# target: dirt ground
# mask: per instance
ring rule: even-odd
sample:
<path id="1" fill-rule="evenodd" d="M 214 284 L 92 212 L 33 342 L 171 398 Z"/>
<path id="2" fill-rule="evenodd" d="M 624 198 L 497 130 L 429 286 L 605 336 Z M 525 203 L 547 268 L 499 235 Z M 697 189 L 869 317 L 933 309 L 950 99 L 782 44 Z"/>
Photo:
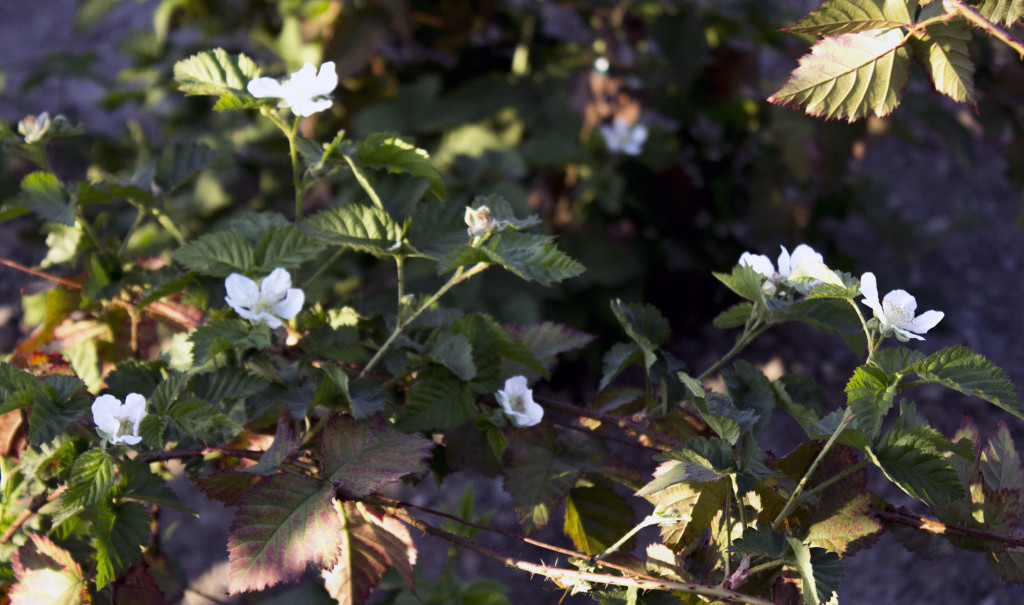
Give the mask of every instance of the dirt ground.
<path id="1" fill-rule="evenodd" d="M 862 217 L 828 225 L 829 234 L 847 256 L 858 259 L 859 270 L 877 274 L 882 292 L 901 287 L 918 296 L 923 308 L 944 310 L 946 317 L 918 348 L 927 353 L 955 343 L 970 346 L 1006 370 L 1017 385 L 1024 384 L 1024 318 L 1020 301 L 1024 300 L 1024 239 L 1018 225 L 1023 203 L 1005 177 L 1005 166 L 994 151 L 977 142 L 978 166 L 969 170 L 959 165 L 940 140 L 928 133 L 919 133 L 924 144 L 913 148 L 897 137 L 885 136 L 873 142 L 852 170 L 878 176 L 886 183 L 876 216 L 900 217 L 917 228 L 912 233 L 894 234 Z M 125 64 L 116 52 L 117 34 L 148 26 L 152 2 L 123 2 L 96 31 L 70 36 L 75 0 L 49 0 L 35 3 L 0 2 L 0 68 L 5 76 L 5 89 L 0 96 L 0 115 L 11 122 L 46 109 L 84 121 L 93 132 L 119 128 L 128 113 L 109 114 L 95 106 L 101 88 L 84 77 L 50 79 L 25 94 L 18 90 L 34 69 L 56 56 L 95 52 L 97 73 L 113 73 Z M 909 553 L 888 534 L 874 547 L 849 559 L 841 592 L 844 605 L 919 604 L 1011 605 L 1024 602 L 1024 587 L 999 582 L 988 569 L 981 554 L 961 553 L 941 561 L 926 561 Z M 204 503 L 202 497 L 183 486 L 185 505 L 205 509 L 202 518 L 168 517 L 168 549 L 181 555 L 195 588 L 222 600 L 226 583 L 225 546 L 231 511 Z M 751 359 L 766 362 L 779 352 L 788 371 L 810 371 L 840 389 L 857 361 L 840 345 L 797 325 L 771 334 L 751 351 Z M 1006 421 L 1019 445 L 1024 443 L 1024 424 L 987 404 L 940 389 L 920 389 L 911 395 L 924 414 L 943 431 L 951 434 L 966 412 L 978 422 L 984 434 L 992 432 L 999 421 Z M 0 351 L 8 351 L 19 335 L 19 292 L 36 286 L 27 276 L 0 267 Z M 680 347 L 694 368 L 710 364 L 702 355 L 718 355 L 728 348 L 728 340 L 710 331 L 685 337 Z M 21 244 L 16 231 L 29 225 L 20 221 L 0 227 L 0 256 L 28 264 L 37 263 L 43 252 Z M 537 593 L 542 582 L 519 574 L 505 579 L 517 587 L 513 603 Z M 499 484 L 481 482 L 476 491 L 488 506 L 508 506 Z M 468 558 L 461 563 L 461 571 L 485 576 L 500 572 L 492 566 Z M 536 603 L 557 603 L 563 594 L 546 591 L 530 600 Z M 784 455 L 787 443 L 783 433 L 771 446 Z M 196 605 L 212 602 L 190 593 L 185 602 Z M 197 550 L 196 537 L 203 536 L 206 543 Z"/>

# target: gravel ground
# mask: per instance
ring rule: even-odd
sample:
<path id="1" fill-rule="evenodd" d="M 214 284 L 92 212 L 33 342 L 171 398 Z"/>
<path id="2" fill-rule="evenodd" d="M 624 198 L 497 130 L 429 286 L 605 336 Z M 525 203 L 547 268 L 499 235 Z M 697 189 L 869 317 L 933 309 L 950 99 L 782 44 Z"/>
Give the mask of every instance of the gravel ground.
<path id="1" fill-rule="evenodd" d="M 860 270 L 871 270 L 878 276 L 882 292 L 901 287 L 917 295 L 923 307 L 945 310 L 946 318 L 919 348 L 927 353 L 946 345 L 965 344 L 984 354 L 1007 371 L 1016 384 L 1024 384 L 1024 318 L 1019 303 L 1024 297 L 1020 268 L 1024 265 L 1024 240 L 1017 225 L 1022 203 L 1004 176 L 1005 168 L 997 153 L 978 142 L 978 166 L 969 170 L 962 167 L 930 133 L 920 133 L 923 145 L 913 148 L 891 135 L 874 140 L 852 170 L 880 178 L 887 184 L 873 216 L 901 217 L 916 229 L 887 237 L 875 222 L 859 216 L 827 227 L 843 253 L 858 260 Z M 5 74 L 5 91 L 0 96 L 0 114 L 10 122 L 44 110 L 82 120 L 92 132 L 118 132 L 131 110 L 126 107 L 112 113 L 95 106 L 103 88 L 90 78 L 77 75 L 48 79 L 26 93 L 19 92 L 23 83 L 43 62 L 94 52 L 93 74 L 115 74 L 125 63 L 115 50 L 119 37 L 109 32 L 127 32 L 150 26 L 149 13 L 156 2 L 124 2 L 95 30 L 70 36 L 75 0 L 49 0 L 29 5 L 12 2 L 0 2 L 0 68 Z M 842 591 L 844 605 L 900 604 L 907 605 L 946 604 L 1007 605 L 1024 602 L 1024 589 L 997 581 L 979 554 L 963 552 L 943 561 L 928 562 L 906 551 L 888 534 L 876 546 L 849 559 Z M 171 516 L 166 519 L 174 529 L 166 548 L 183 556 L 192 586 L 209 595 L 223 595 L 226 584 L 224 545 L 231 511 L 213 505 L 185 485 L 179 488 L 186 505 L 205 511 L 199 519 Z M 799 326 L 769 336 L 751 355 L 783 350 L 788 371 L 810 371 L 840 387 L 856 362 L 848 353 Z M 913 394 L 923 413 L 945 432 L 954 430 L 964 412 L 973 416 L 985 433 L 991 433 L 999 421 L 1006 420 L 1018 443 L 1024 443 L 1024 425 L 984 403 L 940 389 L 922 389 Z M 18 292 L 32 281 L 22 274 L 0 268 L 0 350 L 9 350 L 17 336 Z M 43 253 L 21 244 L 17 235 L 20 221 L 0 227 L 0 256 L 28 264 L 36 263 Z M 523 602 L 532 593 L 534 603 L 557 603 L 563 594 L 548 590 L 536 596 L 542 581 L 518 574 L 508 580 L 515 588 L 513 602 Z M 506 497 L 496 484 L 480 481 L 477 490 L 491 506 L 507 507 Z M 462 573 L 493 576 L 501 567 L 465 558 L 459 565 Z M 700 351 L 717 338 L 711 334 L 680 346 L 686 351 Z M 206 541 L 201 557 L 192 554 L 197 535 Z M 191 593 L 186 602 L 196 605 L 211 602 Z M 785 440 L 774 445 L 784 455 Z M 873 488 L 882 490 L 883 481 L 874 481 Z M 449 495 L 434 494 L 429 497 L 436 501 Z M 700 366 L 699 354 L 694 353 L 694 366 Z"/>

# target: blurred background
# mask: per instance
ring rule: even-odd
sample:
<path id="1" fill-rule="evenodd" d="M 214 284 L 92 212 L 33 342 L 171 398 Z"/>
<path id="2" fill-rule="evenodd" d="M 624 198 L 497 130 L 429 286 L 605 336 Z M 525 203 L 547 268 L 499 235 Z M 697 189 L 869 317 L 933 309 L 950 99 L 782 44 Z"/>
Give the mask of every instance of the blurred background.
<path id="1" fill-rule="evenodd" d="M 550 387 L 566 400 L 585 401 L 597 390 L 602 351 L 622 337 L 609 309 L 610 298 L 656 305 L 673 325 L 672 353 L 698 373 L 729 349 L 735 334 L 714 329 L 710 319 L 737 300 L 710 273 L 729 269 L 744 250 L 776 257 L 780 245 L 811 244 L 833 269 L 877 274 L 882 292 L 902 287 L 916 296 L 921 310 L 942 309 L 947 317 L 917 348 L 927 353 L 956 343 L 973 347 L 1024 385 L 1024 240 L 1020 232 L 1024 183 L 1024 66 L 1011 50 L 978 35 L 971 44 L 976 70 L 976 106 L 957 105 L 934 91 L 917 66 L 894 114 L 853 123 L 828 122 L 764 101 L 781 86 L 813 40 L 779 31 L 817 5 L 807 0 L 571 1 L 513 0 L 49 0 L 35 3 L 0 2 L 0 116 L 10 124 L 45 110 L 81 123 L 87 136 L 56 142 L 51 159 L 62 181 L 82 181 L 97 173 L 130 175 L 138 163 L 176 139 L 199 139 L 232 160 L 217 164 L 173 202 L 184 228 L 215 223 L 231 209 L 287 209 L 291 201 L 286 145 L 273 128 L 241 112 L 214 113 L 208 98 L 183 98 L 171 82 L 174 62 L 215 46 L 251 55 L 275 78 L 310 62 L 335 61 L 341 79 L 333 109 L 303 123 L 306 135 L 327 141 L 341 128 L 354 137 L 394 130 L 429 150 L 456 200 L 498 192 L 522 214 L 537 213 L 563 249 L 589 268 L 583 276 L 553 289 L 537 287 L 493 271 L 452 293 L 454 306 L 486 310 L 504 322 L 560 321 L 597 336 L 596 343 L 559 368 Z M 924 561 L 887 535 L 879 545 L 848 560 L 842 603 L 1021 603 L 1024 590 L 996 581 L 981 556 L 963 552 L 941 561 Z M 743 357 L 771 371 L 808 373 L 824 383 L 837 405 L 858 358 L 839 340 L 795 324 L 768 333 Z M 950 435 L 969 413 L 987 435 L 1004 419 L 1020 444 L 1024 425 L 976 400 L 936 388 L 907 392 L 934 425 Z M 371 313 L 392 308 L 385 274 L 356 258 L 339 263 L 319 289 Z M 28 216 L 0 224 L 0 257 L 65 273 L 84 271 L 47 255 L 38 224 Z M 44 287 L 30 276 L 0 267 L 0 351 L 10 352 L 24 332 L 20 298 Z M 211 547 L 186 566 L 194 580 L 222 561 L 230 510 L 183 520 L 179 531 L 211 540 Z M 638 155 L 610 152 L 600 131 L 616 119 L 645 125 L 650 133 Z M 311 212 L 359 195 L 343 173 L 306 200 Z M 0 201 L 13 194 L 30 167 L 5 157 L 0 160 Z M 478 509 L 505 505 L 499 484 L 477 488 Z M 164 245 L 155 229 L 132 243 L 140 257 Z M 792 427 L 779 426 L 769 445 L 784 456 Z M 431 281 L 432 269 L 411 269 L 413 284 Z M 396 176 L 392 195 L 417 194 Z M 471 561 L 463 564 L 469 573 L 492 574 Z M 534 578 L 524 594 L 539 594 L 542 582 Z M 214 572 L 207 593 L 222 591 Z M 561 592 L 548 591 L 543 602 L 558 602 Z"/>

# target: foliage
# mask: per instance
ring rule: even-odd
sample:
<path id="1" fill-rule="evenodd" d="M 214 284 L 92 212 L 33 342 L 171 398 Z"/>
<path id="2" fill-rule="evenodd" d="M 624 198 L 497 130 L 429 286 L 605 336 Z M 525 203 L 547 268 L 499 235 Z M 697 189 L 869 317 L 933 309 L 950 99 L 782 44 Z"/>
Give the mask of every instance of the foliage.
<path id="1" fill-rule="evenodd" d="M 797 186 L 808 194 L 833 194 L 844 186 L 793 143 L 789 128 L 826 128 L 730 93 L 717 100 L 704 91 L 713 77 L 748 78 L 751 74 L 711 70 L 725 56 L 721 36 L 771 38 L 756 9 L 638 2 L 633 12 L 542 3 L 504 7 L 520 41 L 469 52 L 469 32 L 444 32 L 432 56 L 473 55 L 441 77 L 400 64 L 426 44 L 417 20 L 442 30 L 450 23 L 399 3 L 281 2 L 265 11 L 164 0 L 156 11 L 154 31 L 137 41 L 137 76 L 163 82 L 142 105 L 167 102 L 163 123 L 183 136 L 172 141 L 104 142 L 118 152 L 87 157 L 88 171 L 50 162 L 58 138 L 84 136 L 62 116 L 0 124 L 0 143 L 20 183 L 2 199 L 0 220 L 33 220 L 46 236 L 48 254 L 34 274 L 53 282 L 51 291 L 24 297 L 25 320 L 35 328 L 0 365 L 0 412 L 24 425 L 0 460 L 0 591 L 13 603 L 104 603 L 136 590 L 154 602 L 174 601 L 179 590 L 164 580 L 153 520 L 158 507 L 183 508 L 167 485 L 166 462 L 185 460 L 185 479 L 235 509 L 228 546 L 231 593 L 262 591 L 318 573 L 323 583 L 303 597 L 358 605 L 380 589 L 388 603 L 508 603 L 507 588 L 495 580 L 460 581 L 449 564 L 437 580 L 418 572 L 419 534 L 427 534 L 606 603 L 774 602 L 790 585 L 808 605 L 837 602 L 846 557 L 872 544 L 886 528 L 925 557 L 957 547 L 984 551 L 997 577 L 1023 581 L 1017 525 L 1024 513 L 1024 471 L 1006 425 L 985 438 L 969 420 L 951 437 L 931 426 L 904 394 L 917 384 L 937 385 L 1024 419 L 1016 390 L 1003 371 L 967 347 L 952 346 L 927 355 L 909 346 L 883 346 L 892 330 L 863 312 L 861 280 L 819 261 L 763 273 L 749 263 L 724 262 L 736 244 L 704 233 L 679 254 L 679 224 L 728 224 L 731 202 L 756 211 L 756 198 Z M 917 59 L 940 93 L 973 106 L 979 97 L 969 45 L 972 27 L 1021 52 L 1022 46 L 1006 30 L 1023 16 L 1012 2 L 828 0 L 787 30 L 820 38 L 769 102 L 802 107 L 809 115 L 853 121 L 894 111 Z M 685 325 L 685 305 L 637 302 L 636 275 L 659 272 L 666 258 L 718 258 L 720 292 L 743 299 L 716 315 L 715 327 L 740 330 L 733 348 L 698 374 L 672 353 L 673 329 Z M 772 378 L 737 356 L 765 331 L 794 320 L 841 339 L 861 361 L 845 384 L 846 401 L 834 408 L 810 376 Z M 474 514 L 471 490 L 456 515 L 402 500 L 435 484 L 447 492 L 464 469 L 502 480 L 520 530 L 498 530 Z M 250 94 L 252 79 L 324 60 L 346 83 L 315 116 L 299 118 L 273 98 Z M 246 31 L 277 59 L 176 45 L 168 33 L 177 26 L 211 32 Z M 146 398 L 145 419 L 117 417 L 110 430 L 139 444 L 100 437 L 91 406 L 100 395 Z M 721 213 L 679 216 L 648 203 L 667 181 L 706 196 Z M 711 115 L 743 145 L 773 150 L 765 164 L 742 164 L 744 154 L 712 151 L 725 140 L 676 123 Z M 782 414 L 792 417 L 808 437 L 780 457 L 762 448 L 761 439 Z M 601 127 L 617 120 L 651 129 L 638 154 L 601 141 Z M 887 478 L 915 503 L 911 512 L 868 492 L 868 468 Z M 518 558 L 526 541 L 560 553 L 560 567 Z M 501 531 L 516 545 L 502 554 L 471 540 L 478 531 Z M 562 546 L 539 543 L 530 536 L 555 523 L 566 536 Z M 408 46 L 381 51 L 366 40 L 390 37 L 393 25 Z M 80 15 L 87 23 L 116 2 L 86 2 Z M 569 97 L 570 71 L 583 85 L 585 102 Z M 502 408 L 541 406 L 513 423 Z M 533 389 L 496 393 L 513 376 Z M 657 525 L 661 531 L 641 547 L 640 528 Z M 586 393 L 580 406 L 560 402 L 565 393 Z M 582 378 L 561 364 L 584 365 Z"/>

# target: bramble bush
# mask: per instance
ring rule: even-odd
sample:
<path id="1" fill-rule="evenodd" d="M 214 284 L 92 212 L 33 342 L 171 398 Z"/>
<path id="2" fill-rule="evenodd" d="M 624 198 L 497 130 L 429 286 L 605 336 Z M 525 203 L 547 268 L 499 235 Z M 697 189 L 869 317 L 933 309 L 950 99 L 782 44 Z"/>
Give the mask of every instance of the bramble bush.
<path id="1" fill-rule="evenodd" d="M 688 368 L 670 352 L 670 320 L 654 305 L 601 294 L 634 277 L 632 262 L 594 238 L 651 213 L 623 192 L 648 176 L 634 159 L 658 167 L 676 150 L 671 120 L 645 107 L 634 83 L 613 73 L 643 48 L 636 24 L 660 35 L 681 23 L 703 18 L 708 41 L 744 19 L 641 1 L 633 14 L 596 4 L 589 16 L 615 33 L 565 59 L 587 78 L 594 100 L 573 120 L 563 93 L 538 96 L 551 82 L 530 80 L 530 39 L 544 8 L 519 7 L 524 24 L 511 56 L 513 80 L 475 81 L 441 100 L 437 80 L 427 77 L 356 109 L 348 130 L 336 130 L 344 95 L 367 100 L 369 83 L 353 77 L 339 94 L 351 57 L 325 39 L 345 14 L 349 33 L 381 19 L 334 2 L 281 2 L 277 38 L 262 37 L 294 71 L 271 79 L 271 65 L 217 47 L 173 63 L 173 91 L 134 91 L 135 96 L 193 95 L 183 113 L 164 116 L 178 134 L 157 145 L 136 139 L 115 154 L 53 166 L 50 157 L 65 137 L 82 137 L 85 128 L 46 112 L 0 128 L 5 154 L 31 168 L 0 208 L 0 220 L 32 214 L 46 237 L 47 255 L 37 268 L 0 260 L 53 285 L 24 299 L 25 322 L 33 329 L 0 364 L 0 412 L 11 420 L 0 468 L 0 577 L 10 603 L 174 602 L 184 589 L 158 545 L 160 508 L 185 509 L 168 486 L 170 460 L 209 497 L 235 508 L 228 546 L 231 593 L 260 591 L 318 573 L 326 595 L 341 603 L 365 603 L 391 569 L 384 602 L 507 603 L 506 588 L 494 580 L 461 581 L 448 569 L 436 583 L 417 574 L 416 533 L 434 537 L 605 603 L 837 603 L 844 559 L 890 530 L 909 548 L 927 555 L 954 547 L 984 551 L 996 576 L 1024 582 L 1024 542 L 1016 531 L 1024 506 L 1024 470 L 1007 428 L 983 436 L 968 418 L 954 435 L 942 435 L 901 392 L 918 384 L 939 384 L 1024 419 L 1015 389 L 1001 369 L 965 346 L 921 354 L 913 345 L 944 318 L 901 289 L 882 295 L 875 274 L 840 272 L 806 243 L 773 259 L 747 251 L 714 277 L 739 299 L 713 319 L 718 329 L 739 331 L 734 347 L 708 368 Z M 973 66 L 967 47 L 973 28 L 1024 54 L 1009 30 L 1024 13 L 1018 1 L 828 0 L 788 31 L 821 37 L 769 101 L 801 107 L 810 115 L 855 120 L 895 109 L 915 58 L 940 93 L 974 104 Z M 803 322 L 850 348 L 861 361 L 846 385 L 846 401 L 835 406 L 811 377 L 789 373 L 773 380 L 738 356 L 763 332 L 785 322 Z M 494 529 L 473 511 L 471 490 L 455 515 L 400 499 L 432 481 L 445 490 L 452 474 L 468 469 L 504 480 L 521 532 Z M 564 355 L 598 355 L 598 376 L 581 378 L 587 401 L 568 402 L 549 395 Z M 758 444 L 776 414 L 790 415 L 807 436 L 779 458 Z M 559 564 L 525 560 L 472 541 L 483 530 L 546 549 Z M 155 74 L 178 3 L 164 2 L 152 37 L 135 43 Z M 521 184 L 530 170 L 549 178 L 558 164 L 563 197 L 529 204 Z M 912 509 L 885 501 L 865 488 L 873 466 L 915 502 Z M 654 64 L 636 68 L 657 83 L 689 50 L 660 46 Z M 689 162 L 689 183 L 727 178 L 710 167 L 737 149 Z M 599 326 L 600 340 L 578 324 L 607 308 L 613 330 Z M 558 522 L 567 541 L 557 546 L 529 537 Z M 653 250 L 673 251 L 667 228 L 652 220 Z M 587 268 L 561 245 L 564 238 L 602 266 Z M 247 203 L 225 204 L 224 187 L 238 187 Z M 636 534 L 653 525 L 658 539 L 640 545 Z M 539 99 L 541 115 L 513 117 Z M 320 62 L 322 46 L 334 49 L 339 61 Z M 437 144 L 432 156 L 410 134 Z M 561 287 L 562 304 L 540 292 Z M 738 99 L 744 121 L 757 117 Z"/>

